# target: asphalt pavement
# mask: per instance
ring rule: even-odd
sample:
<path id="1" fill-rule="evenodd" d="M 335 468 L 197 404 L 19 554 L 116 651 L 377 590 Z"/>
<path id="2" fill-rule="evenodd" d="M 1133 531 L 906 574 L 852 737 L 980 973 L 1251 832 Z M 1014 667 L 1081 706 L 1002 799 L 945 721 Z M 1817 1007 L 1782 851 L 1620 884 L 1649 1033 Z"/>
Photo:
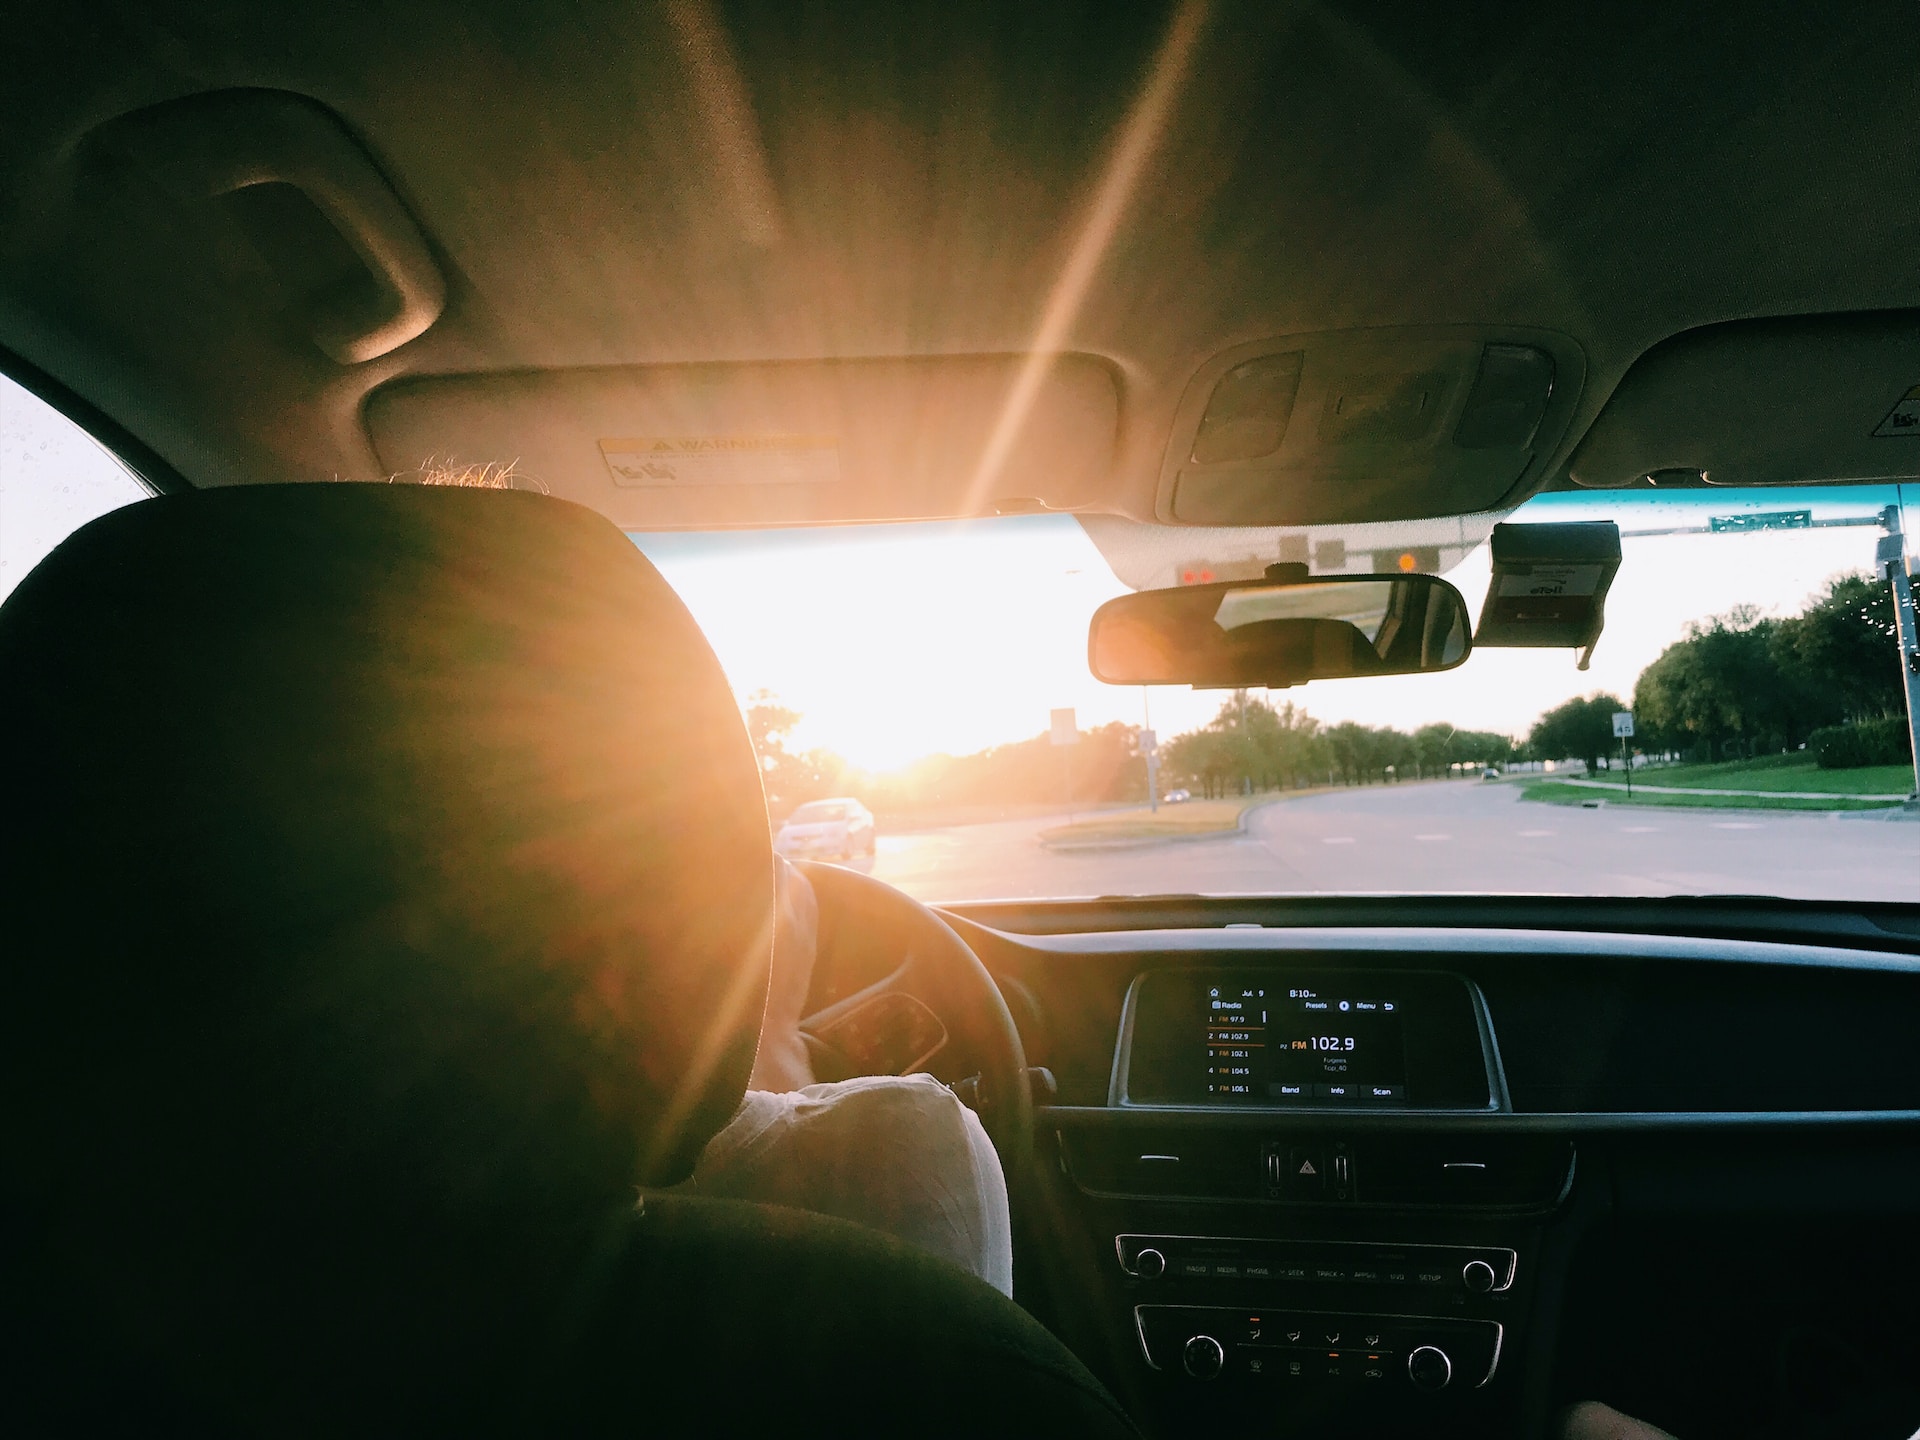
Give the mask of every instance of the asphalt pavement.
<path id="1" fill-rule="evenodd" d="M 1039 833 L 1063 822 L 1058 816 L 880 836 L 872 873 L 925 901 L 1143 893 L 1451 892 L 1572 893 L 1598 895 L 1765 894 L 1799 898 L 1920 901 L 1920 822 L 1877 819 L 1873 814 L 1573 807 L 1522 801 L 1518 785 L 1460 781 L 1369 787 L 1274 802 L 1249 814 L 1244 834 L 1124 848 L 1066 851 L 1044 847 Z"/>

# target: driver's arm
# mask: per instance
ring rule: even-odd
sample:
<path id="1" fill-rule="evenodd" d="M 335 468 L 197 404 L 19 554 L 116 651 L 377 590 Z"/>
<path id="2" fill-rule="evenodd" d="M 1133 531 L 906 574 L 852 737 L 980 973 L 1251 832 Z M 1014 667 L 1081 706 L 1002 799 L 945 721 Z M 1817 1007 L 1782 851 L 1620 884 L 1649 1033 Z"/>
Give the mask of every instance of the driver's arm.
<path id="1" fill-rule="evenodd" d="M 780 1092 L 798 1090 L 816 1081 L 799 1027 L 811 987 L 818 932 L 818 906 L 812 886 L 798 869 L 783 858 L 776 861 L 776 915 L 771 975 L 759 1046 L 749 1084 L 750 1090 Z"/>
<path id="2" fill-rule="evenodd" d="M 800 872 L 781 860 L 772 979 L 751 1086 L 730 1124 L 706 1146 L 689 1186 L 699 1194 L 791 1206 L 864 1224 L 955 1263 L 1008 1295 L 1012 1293 L 1011 1226 L 1006 1184 L 997 1154 L 978 1117 L 930 1075 L 857 1077 L 843 1082 L 815 1083 L 798 1023 L 806 1007 L 815 956 L 818 914 L 813 889 Z"/>

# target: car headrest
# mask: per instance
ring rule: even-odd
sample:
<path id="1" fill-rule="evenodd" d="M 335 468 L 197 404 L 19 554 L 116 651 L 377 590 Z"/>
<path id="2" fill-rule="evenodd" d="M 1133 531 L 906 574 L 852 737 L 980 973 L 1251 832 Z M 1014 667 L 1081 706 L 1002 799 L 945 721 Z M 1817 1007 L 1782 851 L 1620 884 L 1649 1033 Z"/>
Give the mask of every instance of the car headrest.
<path id="1" fill-rule="evenodd" d="M 41 564 L 0 610 L 0 749 L 10 769 L 0 817 L 0 1063 L 7 1127 L 0 1182 L 82 1264 L 112 1268 L 120 1305 L 166 1311 L 168 1286 L 249 1288 L 370 1286 L 404 1290 L 403 1270 L 459 1275 L 481 1254 L 538 1271 L 640 1185 L 678 1180 L 743 1096 L 765 1001 L 773 908 L 772 856 L 757 763 L 723 672 L 692 618 L 630 540 L 590 510 L 530 493 L 400 485 L 241 487 L 142 501 L 84 527 Z M 343 1274 L 300 1278 L 318 1255 Z"/>

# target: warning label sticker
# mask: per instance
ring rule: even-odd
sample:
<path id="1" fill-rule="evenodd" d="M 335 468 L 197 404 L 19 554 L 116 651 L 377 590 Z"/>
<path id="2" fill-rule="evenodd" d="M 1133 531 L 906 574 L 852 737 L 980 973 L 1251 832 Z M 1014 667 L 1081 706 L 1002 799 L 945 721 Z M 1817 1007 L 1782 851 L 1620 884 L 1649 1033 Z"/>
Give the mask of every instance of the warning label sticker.
<path id="1" fill-rule="evenodd" d="M 1897 402 L 1881 423 L 1872 433 L 1874 437 L 1920 437 L 1920 384 L 1908 390 Z"/>
<path id="2" fill-rule="evenodd" d="M 762 436 L 647 436 L 599 440 L 600 447 L 614 483 L 624 487 L 687 487 L 829 483 L 840 480 L 838 437 L 814 435 L 766 435 Z"/>

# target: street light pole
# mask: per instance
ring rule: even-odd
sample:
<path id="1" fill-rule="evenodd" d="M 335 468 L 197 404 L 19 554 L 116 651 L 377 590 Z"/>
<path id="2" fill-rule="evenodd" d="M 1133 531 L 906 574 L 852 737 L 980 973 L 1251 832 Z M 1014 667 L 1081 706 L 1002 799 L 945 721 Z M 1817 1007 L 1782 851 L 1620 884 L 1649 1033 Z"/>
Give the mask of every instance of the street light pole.
<path id="1" fill-rule="evenodd" d="M 1148 687 L 1142 686 L 1143 714 L 1142 734 L 1145 745 L 1145 761 L 1150 813 L 1157 815 L 1158 799 L 1158 777 L 1159 763 L 1157 751 L 1157 738 L 1152 728 Z"/>
<path id="2" fill-rule="evenodd" d="M 1914 799 L 1920 800 L 1920 628 L 1917 624 L 1899 507 L 1889 505 L 1883 518 L 1888 531 L 1879 542 L 1877 556 L 1883 575 L 1891 587 L 1907 708 L 1907 715 L 1915 781 Z"/>

